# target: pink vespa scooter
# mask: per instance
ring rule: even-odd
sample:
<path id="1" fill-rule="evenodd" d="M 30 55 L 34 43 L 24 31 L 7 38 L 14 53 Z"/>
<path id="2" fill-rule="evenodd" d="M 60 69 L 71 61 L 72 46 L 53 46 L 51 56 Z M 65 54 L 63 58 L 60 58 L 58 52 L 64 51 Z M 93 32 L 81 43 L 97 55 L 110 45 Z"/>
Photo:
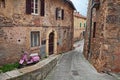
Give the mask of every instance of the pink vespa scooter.
<path id="1" fill-rule="evenodd" d="M 23 65 L 26 65 L 31 64 L 39 62 L 40 58 L 38 54 L 39 53 L 34 53 L 29 55 L 29 54 L 26 50 L 25 52 L 23 51 L 24 54 L 22 56 L 19 62 L 21 68 Z M 28 59 L 28 57 L 29 57 L 29 58 Z M 25 63 L 26 64 L 24 64 L 24 63 Z"/>

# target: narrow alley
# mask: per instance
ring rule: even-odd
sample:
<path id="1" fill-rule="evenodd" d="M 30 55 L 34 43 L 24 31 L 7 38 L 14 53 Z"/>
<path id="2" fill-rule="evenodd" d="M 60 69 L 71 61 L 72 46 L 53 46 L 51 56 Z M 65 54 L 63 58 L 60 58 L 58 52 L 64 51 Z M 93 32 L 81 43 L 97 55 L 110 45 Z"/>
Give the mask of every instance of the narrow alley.
<path id="1" fill-rule="evenodd" d="M 75 48 L 73 51 L 70 51 L 64 54 L 63 53 L 61 57 L 58 62 L 58 63 L 51 73 L 49 74 L 45 80 L 118 80 L 113 77 L 109 75 L 102 73 L 98 73 L 90 63 L 89 65 L 89 63 L 84 57 L 82 53 L 83 51 L 83 47 L 84 41 L 82 41 L 84 40 L 80 41 L 74 44 Z"/>

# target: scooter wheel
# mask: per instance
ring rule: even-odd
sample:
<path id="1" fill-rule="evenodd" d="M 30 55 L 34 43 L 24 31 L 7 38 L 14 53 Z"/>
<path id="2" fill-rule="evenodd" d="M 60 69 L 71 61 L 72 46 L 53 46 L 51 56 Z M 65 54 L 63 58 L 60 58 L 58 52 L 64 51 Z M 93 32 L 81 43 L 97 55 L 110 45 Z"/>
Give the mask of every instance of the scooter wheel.
<path id="1" fill-rule="evenodd" d="M 18 69 L 21 68 L 23 68 L 23 65 L 21 64 L 19 64 Z"/>

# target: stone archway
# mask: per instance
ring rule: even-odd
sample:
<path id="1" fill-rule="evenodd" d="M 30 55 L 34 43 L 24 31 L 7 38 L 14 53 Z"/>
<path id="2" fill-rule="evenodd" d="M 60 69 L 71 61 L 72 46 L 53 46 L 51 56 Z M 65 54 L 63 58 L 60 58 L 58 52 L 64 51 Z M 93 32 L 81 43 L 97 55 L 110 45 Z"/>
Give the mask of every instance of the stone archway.
<path id="1" fill-rule="evenodd" d="M 46 40 L 46 55 L 48 56 L 52 54 L 57 54 L 57 31 L 56 33 L 55 29 L 49 29 L 51 30 L 47 31 Z M 52 48 L 53 48 L 53 49 L 52 50 Z"/>

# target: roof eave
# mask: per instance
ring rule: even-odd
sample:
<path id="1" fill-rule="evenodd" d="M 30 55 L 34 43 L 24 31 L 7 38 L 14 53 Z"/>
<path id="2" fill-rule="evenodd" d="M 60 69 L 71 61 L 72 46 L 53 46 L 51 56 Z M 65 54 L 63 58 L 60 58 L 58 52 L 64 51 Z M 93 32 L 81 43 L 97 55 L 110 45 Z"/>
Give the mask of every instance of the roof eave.
<path id="1" fill-rule="evenodd" d="M 70 7 L 71 5 L 73 9 L 76 10 L 76 9 L 73 3 L 71 2 L 73 1 L 68 0 L 64 0 L 67 1 L 70 5 Z"/>

